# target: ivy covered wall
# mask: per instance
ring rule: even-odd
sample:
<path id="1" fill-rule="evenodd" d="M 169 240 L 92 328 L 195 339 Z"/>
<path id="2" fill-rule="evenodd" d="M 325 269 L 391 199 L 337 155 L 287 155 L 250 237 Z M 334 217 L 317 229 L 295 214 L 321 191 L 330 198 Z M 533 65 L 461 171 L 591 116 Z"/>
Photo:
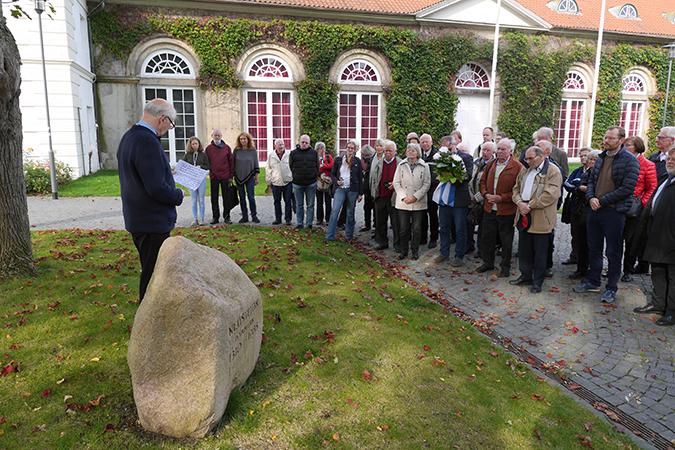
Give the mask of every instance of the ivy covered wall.
<path id="1" fill-rule="evenodd" d="M 462 64 L 471 61 L 490 61 L 492 42 L 461 34 L 444 34 L 438 37 L 422 38 L 415 31 L 405 28 L 327 23 L 314 21 L 233 19 L 207 16 L 163 16 L 152 11 L 128 7 L 108 8 L 90 19 L 94 42 L 105 56 L 125 61 L 135 46 L 146 37 L 163 34 L 184 41 L 193 48 L 201 63 L 198 81 L 203 88 L 215 90 L 240 87 L 243 83 L 235 74 L 236 62 L 247 49 L 258 43 L 276 43 L 292 49 L 303 61 L 307 78 L 297 83 L 300 112 L 301 133 L 307 133 L 315 140 L 322 140 L 332 147 L 335 143 L 337 113 L 335 104 L 338 87 L 329 81 L 329 70 L 340 53 L 353 48 L 370 49 L 387 57 L 392 73 L 392 84 L 384 94 L 387 107 L 386 121 L 390 138 L 402 144 L 408 131 L 427 132 L 436 137 L 448 134 L 455 126 L 454 120 L 458 99 L 454 87 L 454 76 Z M 554 127 L 554 113 L 560 103 L 565 73 L 574 62 L 585 62 L 593 66 L 594 41 L 566 41 L 562 45 L 557 38 L 511 32 L 505 34 L 500 43 L 498 74 L 501 95 L 498 128 L 517 140 L 519 147 L 530 142 L 532 132 L 539 126 Z M 622 45 L 607 45 L 603 55 L 593 137 L 593 145 L 599 147 L 605 128 L 618 122 L 621 98 L 621 79 L 628 69 L 637 65 L 647 67 L 657 79 L 659 93 L 650 100 L 650 149 L 661 121 L 668 63 L 666 52 L 657 46 L 651 47 Z M 675 94 L 670 104 L 675 107 Z"/>

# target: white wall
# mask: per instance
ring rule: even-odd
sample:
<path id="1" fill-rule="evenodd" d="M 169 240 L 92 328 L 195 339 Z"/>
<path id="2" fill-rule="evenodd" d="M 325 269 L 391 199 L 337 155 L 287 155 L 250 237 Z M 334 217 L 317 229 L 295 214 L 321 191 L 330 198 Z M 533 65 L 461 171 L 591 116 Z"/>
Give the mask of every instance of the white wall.
<path id="1" fill-rule="evenodd" d="M 55 13 L 52 20 L 44 12 L 42 18 L 47 82 L 48 88 L 53 147 L 56 159 L 64 162 L 72 168 L 75 178 L 89 173 L 88 151 L 93 151 L 91 170 L 95 171 L 99 169 L 96 136 L 96 126 L 93 116 L 94 100 L 92 90 L 94 77 L 90 70 L 89 49 L 86 14 L 86 3 L 82 0 L 54 0 Z M 8 25 L 16 40 L 22 60 L 22 81 L 20 102 L 23 119 L 23 146 L 26 158 L 47 160 L 49 149 L 40 44 L 38 17 L 34 10 L 32 1 L 22 0 L 19 3 L 33 19 L 10 17 L 10 5 L 3 5 L 3 13 L 7 19 Z M 78 107 L 82 115 L 82 131 L 78 119 Z"/>

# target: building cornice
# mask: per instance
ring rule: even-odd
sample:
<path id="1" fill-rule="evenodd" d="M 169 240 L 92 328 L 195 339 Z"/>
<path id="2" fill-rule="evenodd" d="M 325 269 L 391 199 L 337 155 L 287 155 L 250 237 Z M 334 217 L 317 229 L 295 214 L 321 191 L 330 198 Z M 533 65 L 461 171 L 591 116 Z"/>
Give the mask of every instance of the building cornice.
<path id="1" fill-rule="evenodd" d="M 64 60 L 57 60 L 52 59 L 44 61 L 47 66 L 68 66 L 90 82 L 94 82 L 96 78 L 96 75 L 83 67 L 78 63 L 74 61 Z M 43 60 L 39 59 L 22 59 L 21 61 L 23 65 L 41 65 Z"/>

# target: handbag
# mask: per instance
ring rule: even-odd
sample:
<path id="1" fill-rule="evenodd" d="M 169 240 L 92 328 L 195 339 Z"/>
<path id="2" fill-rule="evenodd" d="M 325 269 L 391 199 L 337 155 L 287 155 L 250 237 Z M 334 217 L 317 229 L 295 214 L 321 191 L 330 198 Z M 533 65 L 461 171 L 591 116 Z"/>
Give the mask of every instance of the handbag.
<path id="1" fill-rule="evenodd" d="M 562 206 L 561 217 L 561 222 L 566 224 L 570 224 L 572 220 L 572 194 L 568 193 L 565 198 Z"/>
<path id="2" fill-rule="evenodd" d="M 632 197 L 632 201 L 629 209 L 626 214 L 627 217 L 631 218 L 635 218 L 639 217 L 642 210 L 642 203 L 640 197 Z"/>
<path id="3" fill-rule="evenodd" d="M 317 190 L 324 192 L 329 190 L 331 185 L 332 185 L 332 179 L 325 174 L 321 174 L 319 178 L 317 180 Z"/>

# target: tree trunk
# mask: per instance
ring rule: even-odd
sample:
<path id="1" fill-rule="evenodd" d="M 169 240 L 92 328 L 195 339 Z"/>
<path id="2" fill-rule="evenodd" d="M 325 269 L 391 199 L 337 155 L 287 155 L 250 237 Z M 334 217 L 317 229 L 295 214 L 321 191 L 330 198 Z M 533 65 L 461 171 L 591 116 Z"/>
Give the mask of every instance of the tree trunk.
<path id="1" fill-rule="evenodd" d="M 4 18 L 0 16 L 0 279 L 20 274 L 30 274 L 34 272 L 29 223 L 22 162 L 22 126 L 19 102 L 20 88 L 20 57 L 15 40 L 7 26 Z"/>

